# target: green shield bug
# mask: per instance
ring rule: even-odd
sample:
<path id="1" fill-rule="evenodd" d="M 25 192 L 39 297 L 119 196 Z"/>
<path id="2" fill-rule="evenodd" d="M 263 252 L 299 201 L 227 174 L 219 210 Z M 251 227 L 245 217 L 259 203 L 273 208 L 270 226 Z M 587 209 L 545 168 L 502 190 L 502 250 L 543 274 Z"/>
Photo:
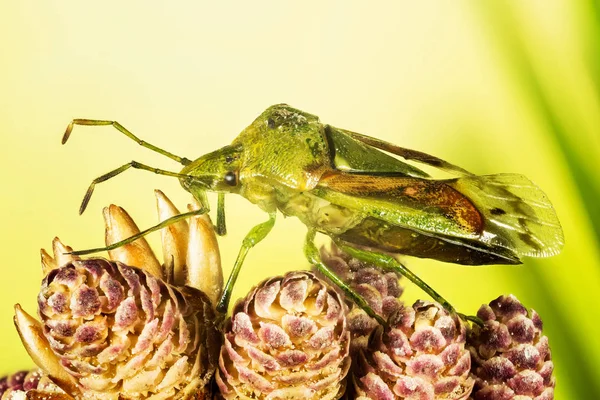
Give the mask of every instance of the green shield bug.
<path id="1" fill-rule="evenodd" d="M 274 225 L 277 211 L 300 219 L 308 228 L 304 249 L 307 259 L 372 316 L 376 316 L 363 299 L 322 263 L 313 239 L 317 232 L 327 235 L 344 251 L 361 260 L 401 273 L 450 310 L 453 306 L 396 259 L 393 254 L 403 254 L 465 265 L 520 264 L 522 256 L 541 257 L 557 254 L 563 246 L 563 232 L 553 207 L 543 192 L 524 176 L 515 174 L 476 175 L 431 155 L 397 146 L 374 138 L 321 123 L 318 117 L 283 104 L 270 107 L 240 133 L 231 144 L 193 160 L 177 156 L 139 139 L 117 122 L 75 119 L 70 123 L 63 138 L 65 144 L 74 125 L 111 125 L 141 145 L 183 164 L 181 172 L 165 171 L 133 161 L 94 180 L 86 193 L 79 212 L 85 210 L 95 185 L 113 177 L 131 167 L 178 178 L 181 184 L 201 205 L 201 209 L 173 217 L 132 237 L 108 247 L 74 252 L 80 255 L 118 247 L 184 218 L 209 211 L 205 192 L 218 192 L 217 232 L 225 233 L 224 194 L 239 194 L 268 213 L 268 220 L 254 227 L 246 236 L 217 309 L 226 312 L 233 286 L 248 251 L 268 234 Z M 439 180 L 387 153 L 451 173 L 452 179 Z"/>

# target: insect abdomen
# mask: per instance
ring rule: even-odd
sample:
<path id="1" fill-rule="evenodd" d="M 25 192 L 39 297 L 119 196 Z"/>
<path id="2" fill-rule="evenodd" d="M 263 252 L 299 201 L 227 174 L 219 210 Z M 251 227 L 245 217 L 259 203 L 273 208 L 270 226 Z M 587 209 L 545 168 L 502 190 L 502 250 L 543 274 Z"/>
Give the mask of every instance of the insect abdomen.
<path id="1" fill-rule="evenodd" d="M 370 217 L 364 219 L 361 223 L 337 236 L 341 240 L 355 245 L 367 247 L 391 253 L 396 253 L 423 258 L 430 258 L 445 262 L 467 265 L 510 264 L 521 264 L 519 258 L 513 253 L 503 248 L 491 249 L 474 240 L 448 237 L 430 236 L 425 233 L 389 224 L 383 221 Z"/>

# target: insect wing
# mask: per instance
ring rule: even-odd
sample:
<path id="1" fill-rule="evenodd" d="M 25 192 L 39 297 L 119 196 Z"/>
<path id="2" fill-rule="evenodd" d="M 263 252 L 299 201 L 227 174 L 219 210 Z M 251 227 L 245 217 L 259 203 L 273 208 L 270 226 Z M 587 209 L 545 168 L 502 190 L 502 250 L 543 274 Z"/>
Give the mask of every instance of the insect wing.
<path id="1" fill-rule="evenodd" d="M 443 170 L 450 173 L 469 176 L 473 174 L 460 167 L 443 160 L 437 157 L 422 152 L 401 147 L 391 143 L 365 135 L 341 129 L 339 130 L 354 139 L 374 148 L 376 148 L 400 156 L 407 160 L 411 160 Z"/>
<path id="2" fill-rule="evenodd" d="M 497 174 L 496 175 L 470 176 L 457 179 L 451 185 L 472 200 L 484 217 L 485 225 L 482 241 L 494 247 L 498 246 L 512 250 L 521 256 L 540 257 L 546 257 L 558 254 L 564 245 L 564 238 L 563 231 L 555 211 L 552 205 L 543 191 L 523 175 L 513 174 Z"/>
<path id="3" fill-rule="evenodd" d="M 419 177 L 423 178 L 428 177 L 427 173 L 413 166 L 403 162 L 385 153 L 350 136 L 346 131 L 327 125 L 324 130 L 329 145 L 330 151 L 334 157 L 334 167 L 340 170 L 358 171 L 366 173 L 391 173 L 413 177 Z"/>
<path id="4" fill-rule="evenodd" d="M 482 216 L 469 199 L 443 181 L 430 180 L 400 176 L 357 174 L 340 172 L 331 174 L 321 180 L 313 193 L 335 204 L 362 213 L 364 217 L 373 217 L 395 225 L 448 236 L 475 239 L 479 238 L 483 230 Z"/>
<path id="5" fill-rule="evenodd" d="M 335 204 L 360 212 L 366 217 L 376 218 L 391 224 L 411 229 L 449 241 L 471 243 L 475 240 L 490 249 L 499 248 L 507 250 L 519 256 L 543 257 L 557 254 L 563 246 L 563 234 L 555 212 L 544 193 L 524 176 L 512 174 L 469 176 L 448 180 L 428 180 L 415 178 L 342 173 L 328 175 L 315 189 L 315 194 Z"/>

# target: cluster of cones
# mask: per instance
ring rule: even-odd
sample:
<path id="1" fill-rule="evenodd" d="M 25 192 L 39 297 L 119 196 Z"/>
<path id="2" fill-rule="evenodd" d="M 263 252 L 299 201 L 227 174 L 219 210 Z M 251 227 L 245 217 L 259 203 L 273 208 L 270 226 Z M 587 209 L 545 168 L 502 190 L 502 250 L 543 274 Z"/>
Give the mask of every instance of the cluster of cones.
<path id="1" fill-rule="evenodd" d="M 38 300 L 39 321 L 16 305 L 15 323 L 26 349 L 40 370 L 19 373 L 0 379 L 0 399 L 274 399 L 470 399 L 477 400 L 524 399 L 552 400 L 554 389 L 553 366 L 547 339 L 542 333 L 542 321 L 534 311 L 527 310 L 514 296 L 503 296 L 481 307 L 477 315 L 483 324 L 467 323 L 435 303 L 418 301 L 410 307 L 402 303 L 399 276 L 359 262 L 335 248 L 321 250 L 323 261 L 367 300 L 371 307 L 389 323 L 384 327 L 346 299 L 338 290 L 310 270 L 293 272 L 261 282 L 236 304 L 228 320 L 214 310 L 224 285 L 214 228 L 207 216 L 198 216 L 162 229 L 163 261 L 159 260 L 143 238 L 109 252 L 109 260 L 98 258 L 81 259 L 68 254 L 72 250 L 55 238 L 52 256 L 42 250 L 43 281 Z M 140 232 L 125 210 L 112 205 L 104 210 L 107 246 Z M 158 217 L 163 220 L 179 213 L 169 199 L 157 190 Z"/>

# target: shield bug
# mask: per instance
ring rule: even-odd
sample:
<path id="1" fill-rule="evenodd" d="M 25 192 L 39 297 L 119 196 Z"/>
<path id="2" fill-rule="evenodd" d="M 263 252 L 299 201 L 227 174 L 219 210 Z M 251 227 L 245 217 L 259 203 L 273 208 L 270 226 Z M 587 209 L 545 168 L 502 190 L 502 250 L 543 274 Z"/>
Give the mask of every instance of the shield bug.
<path id="1" fill-rule="evenodd" d="M 303 249 L 308 260 L 370 314 L 374 315 L 365 302 L 321 262 L 314 240 L 316 232 L 326 234 L 343 250 L 354 257 L 403 274 L 448 309 L 453 310 L 448 302 L 395 258 L 395 253 L 466 265 L 519 264 L 523 256 L 542 257 L 558 254 L 563 244 L 563 232 L 553 207 L 543 192 L 524 176 L 516 174 L 476 175 L 434 156 L 397 146 L 378 139 L 321 123 L 318 117 L 283 104 L 270 107 L 241 132 L 231 144 L 193 160 L 177 156 L 139 139 L 117 122 L 75 119 L 70 123 L 63 138 L 65 144 L 74 125 L 111 125 L 141 145 L 183 164 L 180 172 L 165 171 L 132 161 L 94 180 L 90 186 L 79 211 L 84 211 L 95 185 L 115 176 L 131 167 L 178 178 L 183 188 L 191 193 L 201 205 L 200 210 L 185 213 L 165 221 L 111 247 L 115 248 L 191 215 L 209 211 L 205 192 L 218 192 L 217 232 L 225 233 L 224 194 L 239 194 L 266 212 L 270 218 L 252 229 L 245 238 L 218 307 L 221 312 L 227 309 L 232 289 L 248 251 L 268 234 L 274 225 L 277 211 L 300 219 L 309 228 Z M 442 170 L 453 175 L 451 179 L 435 179 L 420 169 L 393 156 Z M 108 249 L 99 248 L 74 253 L 81 255 Z"/>

